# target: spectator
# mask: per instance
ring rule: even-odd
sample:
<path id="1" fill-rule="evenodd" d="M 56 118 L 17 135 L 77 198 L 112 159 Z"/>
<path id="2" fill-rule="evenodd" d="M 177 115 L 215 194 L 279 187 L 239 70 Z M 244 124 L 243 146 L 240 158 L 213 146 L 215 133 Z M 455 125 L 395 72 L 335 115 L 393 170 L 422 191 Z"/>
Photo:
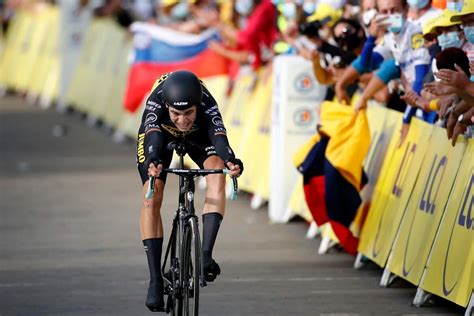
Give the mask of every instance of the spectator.
<path id="1" fill-rule="evenodd" d="M 124 28 L 128 28 L 134 21 L 132 14 L 122 6 L 121 0 L 105 0 L 103 5 L 99 7 L 94 10 L 94 15 L 100 17 L 113 17 L 120 26 Z"/>
<path id="2" fill-rule="evenodd" d="M 343 18 L 336 22 L 332 29 L 332 38 L 339 46 L 335 46 L 320 38 L 319 31 L 322 23 L 318 21 L 311 22 L 300 27 L 301 32 L 314 44 L 314 48 L 308 48 L 303 45 L 299 48 L 300 54 L 313 62 L 313 68 L 317 81 L 322 84 L 333 85 L 340 78 L 345 69 L 357 56 L 361 50 L 365 39 L 365 35 L 362 27 L 357 21 Z M 330 89 L 326 96 L 326 100 L 332 100 L 334 96 L 334 90 Z M 357 86 L 351 86 L 349 94 L 353 94 Z"/>
<path id="3" fill-rule="evenodd" d="M 385 1 L 379 0 L 377 3 L 381 14 L 372 23 L 369 30 L 370 35 L 365 44 L 361 56 L 360 69 L 359 73 L 372 68 L 374 64 L 380 64 L 384 62 L 392 64 L 385 68 L 382 65 L 381 70 L 389 69 L 389 72 L 383 71 L 378 71 L 370 81 L 363 93 L 356 107 L 356 111 L 366 107 L 369 99 L 373 97 L 377 91 L 383 87 L 391 80 L 398 77 L 404 82 L 405 91 L 413 90 L 416 94 L 420 94 L 425 76 L 429 73 L 431 58 L 427 48 L 424 46 L 421 28 L 417 25 L 405 20 L 408 9 L 406 1 L 400 0 L 393 0 Z M 403 142 L 407 134 L 411 117 L 415 114 L 416 108 L 408 105 L 403 118 L 403 126 L 401 131 L 400 144 Z M 383 43 L 375 45 L 376 36 L 381 28 L 386 27 L 389 33 L 385 35 Z M 424 113 L 423 118 L 428 121 L 433 122 L 435 116 L 428 113 Z"/>
<path id="4" fill-rule="evenodd" d="M 277 36 L 277 30 L 275 25 L 276 11 L 274 5 L 268 0 L 255 0 L 251 1 L 243 0 L 236 0 L 235 9 L 242 18 L 246 18 L 246 25 L 239 30 L 230 25 L 221 23 L 218 25 L 221 34 L 225 41 L 231 45 L 227 46 L 217 42 L 212 42 L 210 48 L 219 54 L 237 62 L 245 64 L 251 64 L 255 70 L 270 60 L 272 54 L 271 52 L 272 46 Z"/>

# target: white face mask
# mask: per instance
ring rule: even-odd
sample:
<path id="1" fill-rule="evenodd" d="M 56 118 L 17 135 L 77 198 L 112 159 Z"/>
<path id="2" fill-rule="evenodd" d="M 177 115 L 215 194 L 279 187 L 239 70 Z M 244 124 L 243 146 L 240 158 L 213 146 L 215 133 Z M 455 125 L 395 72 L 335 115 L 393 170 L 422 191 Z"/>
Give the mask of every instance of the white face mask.
<path id="1" fill-rule="evenodd" d="M 249 15 L 252 9 L 253 5 L 253 1 L 251 0 L 237 0 L 235 4 L 235 8 L 237 12 L 241 15 L 245 16 Z"/>
<path id="2" fill-rule="evenodd" d="M 462 10 L 463 5 L 463 1 L 457 1 L 455 2 L 447 2 L 446 7 L 447 10 L 455 12 L 461 12 Z M 467 1 L 471 1 L 473 0 L 469 0 Z"/>
<path id="3" fill-rule="evenodd" d="M 291 20 L 292 20 L 295 18 L 296 14 L 296 7 L 295 3 L 285 3 L 283 6 L 282 10 L 282 14 L 284 15 L 286 19 Z"/>
<path id="4" fill-rule="evenodd" d="M 310 1 L 312 2 L 306 2 L 303 4 L 303 8 L 304 12 L 308 15 L 310 15 L 314 13 L 316 8 L 316 5 L 314 1 Z"/>
<path id="5" fill-rule="evenodd" d="M 401 30 L 403 26 L 404 22 L 404 18 L 402 14 L 400 13 L 393 13 L 395 14 L 390 14 L 387 20 L 388 21 L 388 25 L 387 30 L 390 32 L 395 33 L 399 33 Z"/>
<path id="6" fill-rule="evenodd" d="M 189 10 L 188 3 L 186 2 L 180 2 L 172 8 L 171 14 L 173 18 L 178 19 L 183 19 L 187 16 L 189 15 Z"/>

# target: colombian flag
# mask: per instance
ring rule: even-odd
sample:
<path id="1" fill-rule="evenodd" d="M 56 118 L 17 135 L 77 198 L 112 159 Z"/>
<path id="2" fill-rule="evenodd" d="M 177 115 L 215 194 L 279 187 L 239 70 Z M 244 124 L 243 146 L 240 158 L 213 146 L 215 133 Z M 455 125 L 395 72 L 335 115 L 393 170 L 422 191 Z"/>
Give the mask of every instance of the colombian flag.
<path id="1" fill-rule="evenodd" d="M 209 30 L 197 35 L 179 32 L 171 29 L 145 23 L 137 22 L 131 25 L 131 30 L 134 35 L 133 41 L 134 45 L 134 58 L 129 72 L 127 85 L 124 102 L 125 108 L 130 112 L 136 111 L 144 97 L 146 96 L 155 81 L 164 73 L 181 69 L 185 69 L 193 72 L 200 78 L 228 73 L 228 61 L 223 57 L 208 49 L 208 42 L 212 40 L 219 40 L 216 30 Z"/>
<path id="2" fill-rule="evenodd" d="M 315 222 L 320 226 L 329 222 L 341 244 L 348 253 L 353 254 L 357 253 L 358 238 L 351 232 L 350 227 L 355 218 L 361 202 L 360 192 L 366 181 L 362 167 L 363 162 L 368 152 L 370 144 L 370 134 L 365 109 L 357 115 L 351 107 L 334 102 L 325 101 L 321 107 L 321 116 L 319 132 L 305 146 L 307 154 L 302 162 L 298 166 L 298 170 L 303 174 L 305 198 Z"/>

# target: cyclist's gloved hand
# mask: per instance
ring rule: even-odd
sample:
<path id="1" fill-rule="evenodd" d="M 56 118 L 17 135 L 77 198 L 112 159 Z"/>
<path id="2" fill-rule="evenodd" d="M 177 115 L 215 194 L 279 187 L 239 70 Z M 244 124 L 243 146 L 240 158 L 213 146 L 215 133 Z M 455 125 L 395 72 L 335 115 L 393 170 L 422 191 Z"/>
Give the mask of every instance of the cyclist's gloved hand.
<path id="1" fill-rule="evenodd" d="M 225 161 L 226 168 L 227 167 L 230 171 L 231 169 L 230 175 L 235 176 L 240 176 L 242 173 L 244 169 L 243 163 L 240 159 L 234 158 L 230 158 Z"/>
<path id="2" fill-rule="evenodd" d="M 160 175 L 162 168 L 162 162 L 158 157 L 152 156 L 150 157 L 148 157 L 145 161 L 145 165 L 147 166 L 148 170 L 148 175 L 150 176 L 157 177 Z"/>

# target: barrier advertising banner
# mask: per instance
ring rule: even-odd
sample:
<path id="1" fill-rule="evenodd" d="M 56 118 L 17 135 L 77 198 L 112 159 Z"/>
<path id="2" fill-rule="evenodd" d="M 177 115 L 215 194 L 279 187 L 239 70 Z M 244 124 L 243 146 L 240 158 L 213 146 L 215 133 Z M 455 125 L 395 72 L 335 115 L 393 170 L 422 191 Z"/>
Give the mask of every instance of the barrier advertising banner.
<path id="1" fill-rule="evenodd" d="M 380 178 L 384 183 L 381 191 L 375 192 L 382 195 L 379 200 L 371 205 L 361 237 L 359 245 L 359 251 L 382 267 L 386 266 L 385 265 L 407 203 L 410 196 L 426 151 L 433 126 L 417 119 L 412 121 L 409 133 L 403 145 L 397 148 L 393 151 L 388 150 L 388 155 L 392 155 L 392 160 L 384 178 Z"/>
<path id="2" fill-rule="evenodd" d="M 294 187 L 298 178 L 298 172 L 292 167 L 292 156 L 302 144 L 306 142 L 315 132 L 317 123 L 319 119 L 316 111 L 325 96 L 326 87 L 319 84 L 315 79 L 310 62 L 298 56 L 279 56 L 274 59 L 272 104 L 271 157 L 270 165 L 272 170 L 279 170 L 270 174 L 270 189 L 269 216 L 272 222 L 286 222 L 291 218 L 291 214 L 287 214 L 287 207 Z"/>
<path id="3" fill-rule="evenodd" d="M 419 284 L 434 239 L 444 212 L 445 207 L 460 165 L 465 149 L 465 142 L 460 142 L 453 148 L 449 140 L 445 137 L 446 131 L 439 127 L 434 127 L 431 142 L 420 171 L 418 178 L 401 224 L 397 239 L 395 243 L 388 263 L 390 271 L 416 285 Z"/>
<path id="4" fill-rule="evenodd" d="M 472 281 L 474 252 L 474 182 L 474 139 L 469 139 L 468 145 L 464 154 L 452 192 L 449 198 L 445 212 L 428 261 L 426 273 L 421 284 L 423 289 L 454 302 L 462 307 L 467 305 L 474 285 Z"/>

